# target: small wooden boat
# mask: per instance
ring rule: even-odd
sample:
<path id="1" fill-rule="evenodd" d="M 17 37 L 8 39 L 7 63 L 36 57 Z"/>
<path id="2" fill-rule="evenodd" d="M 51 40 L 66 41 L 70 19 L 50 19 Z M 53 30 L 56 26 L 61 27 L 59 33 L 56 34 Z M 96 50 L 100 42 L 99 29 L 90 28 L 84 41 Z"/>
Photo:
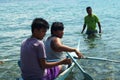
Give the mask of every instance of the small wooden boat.
<path id="1" fill-rule="evenodd" d="M 67 79 L 67 77 L 72 70 L 76 63 L 77 63 L 77 59 L 74 59 L 74 60 L 70 66 L 64 71 L 58 75 L 58 77 L 54 80 L 65 80 L 66 77 Z M 78 56 L 73 52 L 69 53 L 71 54 L 67 53 L 70 58 L 73 57 Z M 79 44 L 78 42 L 77 48 L 79 51 Z M 17 80 L 24 80 L 22 78 L 18 78 Z M 81 70 L 81 67 L 78 63 L 77 66 L 79 65 L 79 69 Z M 19 67 L 20 66 L 20 62 L 18 62 Z M 53 59 L 53 61 L 54 61 L 54 60 Z M 90 78 L 90 80 L 91 80 L 91 79 Z"/>
<path id="2" fill-rule="evenodd" d="M 65 79 L 69 74 L 72 70 L 75 65 L 74 62 L 66 69 L 66 70 L 59 74 L 57 78 L 54 80 L 65 80 Z M 24 80 L 22 78 L 18 78 L 15 80 Z M 18 64 L 20 68 L 20 62 L 18 60 Z"/>
<path id="3" fill-rule="evenodd" d="M 69 66 L 71 67 L 69 67 L 64 71 L 60 74 L 58 76 L 55 80 L 65 80 L 66 77 L 67 79 L 67 77 L 72 70 L 75 65 L 76 65 L 83 75 L 85 77 L 81 80 L 85 79 L 83 80 L 94 80 L 89 74 L 85 72 L 83 68 L 77 63 L 77 59 L 72 58 L 78 56 L 73 52 L 69 54 L 67 51 L 68 56 L 73 60 L 72 64 Z M 77 48 L 79 51 L 79 46 L 80 42 L 79 40 Z M 17 80 L 24 80 L 22 78 L 18 78 Z M 20 62 L 18 62 L 19 67 L 20 66 Z"/>
<path id="4" fill-rule="evenodd" d="M 55 80 L 65 80 L 65 79 L 69 74 L 72 70 L 75 64 L 73 63 L 72 62 L 71 66 L 64 71 L 60 74 L 58 76 Z"/>

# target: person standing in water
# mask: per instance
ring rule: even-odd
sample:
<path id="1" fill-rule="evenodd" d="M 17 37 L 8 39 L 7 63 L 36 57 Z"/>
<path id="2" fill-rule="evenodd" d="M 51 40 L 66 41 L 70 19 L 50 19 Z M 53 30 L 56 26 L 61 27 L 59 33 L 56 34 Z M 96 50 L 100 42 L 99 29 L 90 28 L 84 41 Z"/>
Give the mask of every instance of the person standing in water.
<path id="1" fill-rule="evenodd" d="M 84 17 L 84 23 L 83 28 L 81 33 L 83 33 L 87 25 L 86 35 L 87 33 L 88 37 L 89 38 L 97 36 L 96 35 L 96 33 L 98 33 L 97 29 L 96 28 L 96 22 L 98 25 L 99 29 L 99 33 L 101 33 L 101 26 L 100 22 L 98 18 L 95 14 L 92 14 L 92 8 L 91 7 L 87 7 L 86 10 L 88 14 L 88 15 Z"/>

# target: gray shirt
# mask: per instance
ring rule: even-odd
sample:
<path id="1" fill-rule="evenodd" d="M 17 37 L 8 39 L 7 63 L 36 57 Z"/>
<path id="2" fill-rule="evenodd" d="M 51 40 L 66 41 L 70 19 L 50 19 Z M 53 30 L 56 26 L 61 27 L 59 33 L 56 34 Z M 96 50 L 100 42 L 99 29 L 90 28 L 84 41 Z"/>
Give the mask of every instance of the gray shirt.
<path id="1" fill-rule="evenodd" d="M 55 38 L 57 37 L 49 37 L 45 42 L 46 53 L 48 61 L 49 60 L 58 60 L 56 59 L 60 60 L 66 58 L 66 55 L 62 52 L 58 52 L 54 51 L 51 47 L 51 41 Z"/>

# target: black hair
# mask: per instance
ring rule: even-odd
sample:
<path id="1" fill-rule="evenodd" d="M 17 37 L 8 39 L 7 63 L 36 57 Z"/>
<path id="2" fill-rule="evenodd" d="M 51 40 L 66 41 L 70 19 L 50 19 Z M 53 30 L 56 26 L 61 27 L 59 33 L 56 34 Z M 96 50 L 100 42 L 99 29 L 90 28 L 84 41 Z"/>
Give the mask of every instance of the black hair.
<path id="1" fill-rule="evenodd" d="M 32 34 L 35 28 L 36 29 L 41 29 L 42 28 L 49 29 L 49 25 L 47 21 L 42 18 L 35 18 L 32 23 L 31 28 Z"/>
<path id="2" fill-rule="evenodd" d="M 62 30 L 64 30 L 64 26 L 62 22 L 53 22 L 52 26 L 51 27 L 51 34 L 53 34 L 53 31 Z"/>
<path id="3" fill-rule="evenodd" d="M 86 9 L 86 10 L 91 9 L 92 9 L 89 5 Z"/>

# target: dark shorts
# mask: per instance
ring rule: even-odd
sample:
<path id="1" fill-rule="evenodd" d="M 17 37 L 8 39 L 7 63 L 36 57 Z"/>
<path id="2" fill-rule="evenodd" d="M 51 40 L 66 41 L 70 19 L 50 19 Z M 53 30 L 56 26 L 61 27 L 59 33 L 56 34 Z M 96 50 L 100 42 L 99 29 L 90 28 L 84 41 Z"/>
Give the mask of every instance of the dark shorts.
<path id="1" fill-rule="evenodd" d="M 59 67 L 57 66 L 55 67 L 49 68 L 48 67 L 46 76 L 44 76 L 42 80 L 53 80 L 59 75 L 60 71 Z"/>
<path id="2" fill-rule="evenodd" d="M 88 35 L 96 34 L 97 32 L 97 30 L 87 30 L 86 33 Z"/>

